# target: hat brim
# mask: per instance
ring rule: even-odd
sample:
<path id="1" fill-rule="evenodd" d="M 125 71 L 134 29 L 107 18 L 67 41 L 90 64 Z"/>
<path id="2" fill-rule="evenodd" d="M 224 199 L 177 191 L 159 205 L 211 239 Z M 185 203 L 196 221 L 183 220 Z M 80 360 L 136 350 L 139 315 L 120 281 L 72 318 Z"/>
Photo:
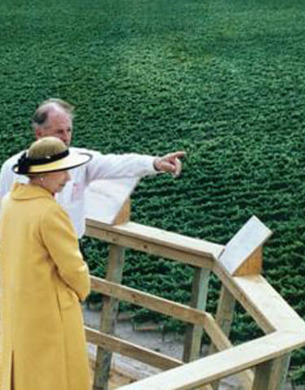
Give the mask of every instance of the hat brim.
<path id="1" fill-rule="evenodd" d="M 82 153 L 70 152 L 69 155 L 59 160 L 49 163 L 39 165 L 35 165 L 31 166 L 26 174 L 29 175 L 42 174 L 46 173 L 62 171 L 72 169 L 78 167 L 87 163 L 92 159 L 92 155 L 88 153 Z M 18 165 L 13 168 L 14 173 L 19 174 L 21 173 L 18 170 Z"/>

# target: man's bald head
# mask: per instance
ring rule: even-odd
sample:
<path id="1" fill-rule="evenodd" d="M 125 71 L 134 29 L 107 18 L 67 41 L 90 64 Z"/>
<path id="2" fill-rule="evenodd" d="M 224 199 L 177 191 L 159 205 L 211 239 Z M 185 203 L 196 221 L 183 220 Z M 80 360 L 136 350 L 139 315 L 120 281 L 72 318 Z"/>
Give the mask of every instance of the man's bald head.
<path id="1" fill-rule="evenodd" d="M 34 114 L 32 121 L 32 126 L 34 130 L 37 139 L 47 136 L 54 136 L 60 139 L 68 146 L 70 145 L 72 134 L 73 106 L 66 102 L 60 99 L 50 99 L 43 102 L 37 109 Z"/>

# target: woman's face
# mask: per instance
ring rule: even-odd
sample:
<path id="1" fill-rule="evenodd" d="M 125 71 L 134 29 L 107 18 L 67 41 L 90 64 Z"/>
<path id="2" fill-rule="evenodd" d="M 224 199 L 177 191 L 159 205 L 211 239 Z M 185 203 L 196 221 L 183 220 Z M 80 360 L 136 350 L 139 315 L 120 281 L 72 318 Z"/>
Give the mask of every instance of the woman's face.
<path id="1" fill-rule="evenodd" d="M 57 172 L 51 172 L 43 175 L 40 180 L 41 180 L 41 184 L 42 186 L 53 194 L 60 192 L 61 192 L 65 185 L 70 179 L 70 175 L 68 171 L 61 171 Z"/>

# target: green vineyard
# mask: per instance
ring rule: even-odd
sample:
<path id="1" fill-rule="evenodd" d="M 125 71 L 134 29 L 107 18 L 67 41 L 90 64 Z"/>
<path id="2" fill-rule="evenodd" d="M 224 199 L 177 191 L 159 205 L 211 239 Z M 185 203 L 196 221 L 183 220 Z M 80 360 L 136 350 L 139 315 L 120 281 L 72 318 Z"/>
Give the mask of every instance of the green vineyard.
<path id="1" fill-rule="evenodd" d="M 58 97 L 75 104 L 76 110 L 73 144 L 99 150 L 104 153 L 126 153 L 163 154 L 176 150 L 185 150 L 184 169 L 179 179 L 166 175 L 144 178 L 132 197 L 132 219 L 141 223 L 223 244 L 255 213 L 274 233 L 264 251 L 264 276 L 305 320 L 305 0 L 132 0 L 2 0 L 0 4 L 0 98 L 1 104 L 0 127 L 0 162 L 29 145 L 33 138 L 30 125 L 30 119 L 38 103 L 50 97 Z M 192 269 L 167 260 L 127 251 L 124 284 L 181 302 L 187 302 L 190 296 Z M 240 307 L 234 321 L 233 336 L 236 342 L 254 337 L 260 332 Z M 97 242 L 86 238 L 85 242 L 92 274 L 103 275 L 106 249 Z M 305 384 L 305 350 L 301 349 L 293 355 L 290 376 L 299 384 Z M 180 330 L 182 325 L 134 307 L 135 321 L 160 320 L 170 329 Z M 220 285 L 215 278 L 210 285 L 208 310 L 215 311 Z"/>

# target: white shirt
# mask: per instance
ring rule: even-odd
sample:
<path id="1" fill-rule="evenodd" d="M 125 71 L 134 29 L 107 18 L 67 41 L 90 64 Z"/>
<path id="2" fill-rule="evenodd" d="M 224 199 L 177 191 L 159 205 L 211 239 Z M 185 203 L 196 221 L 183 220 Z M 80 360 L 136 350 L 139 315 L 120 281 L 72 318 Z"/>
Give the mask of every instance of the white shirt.
<path id="1" fill-rule="evenodd" d="M 111 154 L 103 155 L 96 151 L 89 150 L 82 148 L 76 148 L 70 147 L 71 151 L 90 153 L 93 156 L 89 163 L 73 169 L 69 171 L 71 179 L 65 186 L 62 191 L 56 195 L 57 202 L 66 210 L 70 217 L 77 233 L 78 237 L 82 237 L 85 231 L 85 191 L 91 182 L 100 179 L 114 179 L 126 177 L 136 177 L 140 178 L 146 175 L 150 175 L 156 173 L 153 165 L 154 157 L 145 155 L 133 154 L 127 154 L 117 155 Z M 5 161 L 1 169 L 0 178 L 0 199 L 9 192 L 12 185 L 15 181 L 26 183 L 28 182 L 28 177 L 16 174 L 12 171 L 12 167 L 17 163 L 18 159 L 23 152 L 13 156 Z"/>

